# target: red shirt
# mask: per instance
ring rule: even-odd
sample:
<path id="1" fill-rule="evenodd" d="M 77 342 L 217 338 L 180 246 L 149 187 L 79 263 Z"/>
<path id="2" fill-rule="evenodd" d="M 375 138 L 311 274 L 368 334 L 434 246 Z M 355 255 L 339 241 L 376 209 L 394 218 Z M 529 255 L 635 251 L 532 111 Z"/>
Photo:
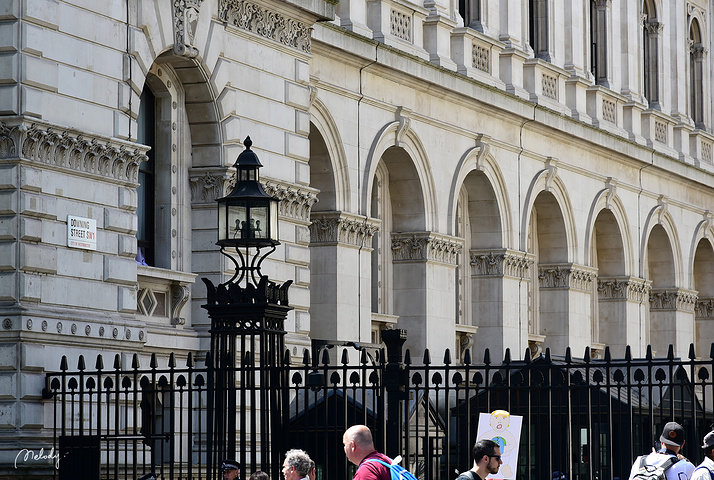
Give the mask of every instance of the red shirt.
<path id="1" fill-rule="evenodd" d="M 381 460 L 391 465 L 392 460 L 387 456 L 380 453 L 375 450 L 369 454 L 361 461 L 353 478 L 353 480 L 391 480 L 391 472 L 389 468 L 378 462 L 366 462 L 370 459 L 376 459 Z"/>

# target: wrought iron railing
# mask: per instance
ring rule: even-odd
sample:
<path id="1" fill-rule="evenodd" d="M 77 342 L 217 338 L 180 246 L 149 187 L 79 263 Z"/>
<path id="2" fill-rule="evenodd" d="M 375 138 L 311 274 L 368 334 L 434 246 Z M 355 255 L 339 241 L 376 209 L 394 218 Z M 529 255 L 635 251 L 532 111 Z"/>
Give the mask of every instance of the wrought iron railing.
<path id="1" fill-rule="evenodd" d="M 427 350 L 417 365 L 407 350 L 402 358 L 403 335 L 385 339 L 388 351 L 357 346 L 321 350 L 313 357 L 308 351 L 296 365 L 287 351 L 280 364 L 266 366 L 249 351 L 241 353 L 242 364 L 235 367 L 233 394 L 221 397 L 235 401 L 235 425 L 226 425 L 226 431 L 235 430 L 235 452 L 226 452 L 242 462 L 241 479 L 256 470 L 265 470 L 273 479 L 280 476 L 280 457 L 288 448 L 304 448 L 317 463 L 318 480 L 350 477 L 354 467 L 347 464 L 342 447 L 342 434 L 349 425 L 360 423 L 371 427 L 377 448 L 391 456 L 402 455 L 406 466 L 423 480 L 451 479 L 471 466 L 470 449 L 476 439 L 479 413 L 501 409 L 523 418 L 516 478 L 549 479 L 556 470 L 570 479 L 611 480 L 626 478 L 635 456 L 650 451 L 664 423 L 674 419 L 683 425 L 687 434 L 684 454 L 696 463 L 702 459 L 698 444 L 714 422 L 712 371 L 714 360 L 697 358 L 692 346 L 688 359 L 674 358 L 671 348 L 667 358 L 611 358 L 606 350 L 604 359 L 591 359 L 587 349 L 582 359 L 551 356 L 549 352 L 534 359 L 512 360 L 508 351 L 503 361 L 491 362 L 487 351 L 481 364 L 471 364 L 469 351 L 459 363 L 453 361 L 448 350 L 440 363 L 433 362 Z M 77 369 L 70 372 L 65 359 L 58 373 L 48 374 L 45 394 L 52 406 L 55 443 L 61 454 L 59 477 L 91 470 L 92 479 L 133 479 L 152 471 L 164 478 L 212 479 L 218 476 L 211 448 L 212 403 L 219 374 L 210 364 L 197 369 L 190 356 L 186 365 L 178 367 L 172 355 L 163 367 L 153 355 L 148 368 L 141 368 L 136 355 L 130 368 L 124 368 L 118 355 L 112 369 L 104 369 L 100 356 L 93 371 L 87 370 L 81 357 Z M 270 376 L 270 389 L 261 383 Z"/>

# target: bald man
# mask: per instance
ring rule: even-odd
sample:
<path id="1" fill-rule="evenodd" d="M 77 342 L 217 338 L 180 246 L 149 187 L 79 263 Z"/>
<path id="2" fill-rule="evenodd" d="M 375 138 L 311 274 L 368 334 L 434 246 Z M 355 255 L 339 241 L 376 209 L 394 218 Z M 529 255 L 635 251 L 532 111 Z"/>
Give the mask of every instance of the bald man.
<path id="1" fill-rule="evenodd" d="M 389 468 L 375 460 L 380 460 L 389 464 L 393 463 L 391 459 L 375 450 L 370 429 L 364 425 L 355 425 L 346 430 L 343 436 L 344 451 L 349 461 L 358 467 L 352 480 L 391 480 L 391 473 Z"/>

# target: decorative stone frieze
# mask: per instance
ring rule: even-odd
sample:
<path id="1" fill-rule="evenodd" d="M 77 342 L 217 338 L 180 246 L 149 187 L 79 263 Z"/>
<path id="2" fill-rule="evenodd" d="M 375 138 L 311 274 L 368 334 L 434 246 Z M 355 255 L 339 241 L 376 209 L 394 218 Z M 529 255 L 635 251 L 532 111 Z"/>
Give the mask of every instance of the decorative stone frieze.
<path id="1" fill-rule="evenodd" d="M 597 269 L 574 264 L 539 264 L 538 276 L 540 289 L 572 289 L 585 291 L 589 291 L 597 274 Z"/>
<path id="2" fill-rule="evenodd" d="M 392 233 L 392 244 L 391 248 L 394 262 L 418 262 L 431 261 L 453 265 L 456 265 L 458 255 L 463 247 L 463 240 L 457 237 L 453 237 L 427 232 L 408 232 L 404 233 Z"/>
<path id="3" fill-rule="evenodd" d="M 145 154 L 149 147 L 129 142 L 73 131 L 45 123 L 35 122 L 28 125 L 21 122 L 15 125 L 9 125 L 0 121 L 0 158 L 13 158 L 19 154 L 22 158 L 55 167 L 117 180 L 137 183 L 139 164 L 148 158 Z"/>
<path id="4" fill-rule="evenodd" d="M 649 298 L 649 292 L 651 288 L 651 282 L 643 279 L 626 276 L 621 277 L 598 277 L 597 281 L 598 295 L 600 300 L 620 300 L 625 299 L 631 301 L 642 302 Z"/>
<path id="5" fill-rule="evenodd" d="M 311 27 L 301 22 L 287 18 L 280 14 L 268 10 L 245 0 L 220 0 L 218 8 L 218 19 L 233 26 L 273 40 L 287 46 L 306 53 L 311 53 Z"/>
<path id="6" fill-rule="evenodd" d="M 709 319 L 714 318 L 714 298 L 699 298 L 696 303 L 695 308 L 695 314 L 696 318 L 705 318 Z"/>
<path id="7" fill-rule="evenodd" d="M 279 200 L 279 215 L 299 221 L 306 222 L 310 222 L 310 212 L 311 208 L 318 200 L 317 196 L 318 190 L 304 186 L 297 186 L 290 184 L 279 182 L 275 180 L 262 178 L 261 182 L 266 192 L 267 193 Z"/>
<path id="8" fill-rule="evenodd" d="M 534 262 L 534 258 L 532 254 L 505 249 L 503 250 L 470 250 L 470 258 L 471 272 L 472 276 L 506 276 L 520 278 L 528 278 L 529 270 L 532 266 Z"/>
<path id="9" fill-rule="evenodd" d="M 695 291 L 674 288 L 672 289 L 652 289 L 649 296 L 650 306 L 650 310 L 676 310 L 681 311 L 694 312 L 698 297 Z"/>
<path id="10" fill-rule="evenodd" d="M 200 170 L 191 170 L 189 180 L 191 192 L 191 199 L 192 203 L 212 203 L 227 194 L 231 186 L 235 184 L 235 175 L 230 176 L 227 169 L 223 168 L 210 171 Z"/>
<path id="11" fill-rule="evenodd" d="M 310 245 L 328 245 L 345 244 L 360 247 L 367 247 L 371 249 L 371 245 L 372 237 L 379 229 L 380 220 L 343 212 L 330 211 L 326 212 L 312 212 L 311 217 L 312 222 L 310 226 Z"/>
<path id="12" fill-rule="evenodd" d="M 173 0 L 174 43 L 173 51 L 178 55 L 193 58 L 198 55 L 198 49 L 193 45 L 196 27 L 198 22 L 199 12 L 203 0 Z"/>

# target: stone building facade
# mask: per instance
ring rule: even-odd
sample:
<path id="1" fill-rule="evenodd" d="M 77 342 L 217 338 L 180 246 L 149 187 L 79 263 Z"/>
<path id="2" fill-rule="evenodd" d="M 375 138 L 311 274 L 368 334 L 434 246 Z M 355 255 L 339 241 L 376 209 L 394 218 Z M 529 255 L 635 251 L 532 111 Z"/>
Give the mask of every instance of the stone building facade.
<path id="1" fill-rule="evenodd" d="M 607 344 L 618 357 L 630 346 L 634 356 L 643 356 L 648 344 L 661 356 L 672 343 L 676 355 L 686 357 L 690 343 L 705 357 L 714 338 L 714 195 L 711 4 L 702 0 L 504 0 L 11 0 L 0 4 L 0 462 L 9 472 L 18 449 L 47 446 L 47 409 L 41 398 L 45 370 L 56 370 L 61 357 L 120 352 L 127 363 L 131 354 L 206 352 L 209 324 L 204 310 L 205 290 L 196 277 L 225 280 L 231 267 L 216 248 L 217 199 L 227 192 L 244 137 L 250 135 L 263 166 L 261 174 L 267 191 L 280 200 L 280 245 L 263 268 L 276 281 L 292 280 L 286 342 L 297 356 L 314 341 L 376 343 L 380 329 L 395 325 L 408 330 L 408 345 L 414 349 L 491 350 L 492 354 L 572 350 L 577 357 L 588 347 L 598 356 Z M 95 248 L 68 245 L 72 218 L 97 222 Z"/>

